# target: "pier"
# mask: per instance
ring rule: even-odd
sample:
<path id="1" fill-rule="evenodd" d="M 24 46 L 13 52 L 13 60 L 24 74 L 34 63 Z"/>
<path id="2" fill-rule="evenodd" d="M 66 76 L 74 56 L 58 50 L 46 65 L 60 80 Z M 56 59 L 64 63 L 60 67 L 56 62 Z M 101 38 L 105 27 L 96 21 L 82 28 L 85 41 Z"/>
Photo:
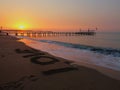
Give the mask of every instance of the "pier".
<path id="1" fill-rule="evenodd" d="M 76 32 L 60 32 L 46 31 L 41 31 L 27 30 L 0 30 L 1 32 L 6 34 L 7 35 L 12 35 L 10 34 L 17 36 L 30 36 L 28 37 L 32 36 L 36 37 L 34 36 L 42 36 L 40 37 L 45 36 L 64 36 L 62 35 L 66 36 L 70 36 L 83 35 L 95 35 L 96 34 L 95 30 L 82 31 Z"/>

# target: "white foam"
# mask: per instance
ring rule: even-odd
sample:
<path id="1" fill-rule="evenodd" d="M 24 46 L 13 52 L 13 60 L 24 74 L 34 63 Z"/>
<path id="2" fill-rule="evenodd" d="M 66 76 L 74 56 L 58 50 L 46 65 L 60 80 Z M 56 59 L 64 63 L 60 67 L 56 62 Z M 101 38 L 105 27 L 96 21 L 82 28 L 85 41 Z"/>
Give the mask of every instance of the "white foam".
<path id="1" fill-rule="evenodd" d="M 27 45 L 36 49 L 45 51 L 51 54 L 59 57 L 64 57 L 62 58 L 68 59 L 74 61 L 78 64 L 82 63 L 81 62 L 95 65 L 104 67 L 115 70 L 120 71 L 120 57 L 114 57 L 109 55 L 105 55 L 97 53 L 92 52 L 87 50 L 80 50 L 72 48 L 68 48 L 63 46 L 55 45 L 56 44 L 47 43 L 39 42 L 28 38 L 26 39 L 20 40 L 23 42 L 27 44 Z"/>

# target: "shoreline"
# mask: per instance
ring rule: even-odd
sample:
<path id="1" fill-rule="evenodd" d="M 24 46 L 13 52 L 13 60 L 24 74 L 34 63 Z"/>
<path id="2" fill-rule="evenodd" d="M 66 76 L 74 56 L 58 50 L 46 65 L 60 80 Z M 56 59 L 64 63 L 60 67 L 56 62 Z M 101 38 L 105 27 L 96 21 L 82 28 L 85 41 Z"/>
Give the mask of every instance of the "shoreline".
<path id="1" fill-rule="evenodd" d="M 120 80 L 120 76 L 119 78 L 120 74 L 120 71 L 113 69 L 105 67 L 104 67 L 97 65 L 83 62 L 79 62 L 72 60 L 65 59 L 64 57 L 60 57 L 56 55 L 53 55 L 54 57 L 59 57 L 60 58 L 71 62 L 71 65 L 79 67 L 80 66 L 84 66 L 89 68 L 94 69 L 110 77 L 115 79 Z M 23 41 L 25 40 L 20 40 L 20 42 L 21 42 L 28 46 L 29 47 L 33 48 L 37 50 L 40 50 L 38 49 L 28 45 Z M 44 51 L 41 52 L 44 52 L 49 53 L 45 51 Z M 24 38 L 23 37 L 23 39 L 24 39 Z M 51 54 L 52 55 L 51 53 L 49 52 Z M 78 65 L 78 63 L 79 63 L 79 64 Z"/>
<path id="2" fill-rule="evenodd" d="M 56 57 L 46 52 L 37 50 L 27 46 L 23 43 L 22 42 L 18 42 L 18 39 L 14 37 L 10 36 L 0 36 L 0 45 L 1 43 L 0 50 L 0 70 L 1 74 L 0 79 L 0 88 L 2 88 L 4 90 L 9 90 L 6 88 L 13 88 L 12 90 L 37 90 L 81 90 L 91 90 L 89 89 L 98 90 L 116 90 L 114 89 L 119 90 L 120 88 L 120 80 L 116 80 L 105 75 L 104 75 L 96 70 L 89 68 L 85 66 L 71 65 L 71 61 L 67 60 L 62 58 Z"/>

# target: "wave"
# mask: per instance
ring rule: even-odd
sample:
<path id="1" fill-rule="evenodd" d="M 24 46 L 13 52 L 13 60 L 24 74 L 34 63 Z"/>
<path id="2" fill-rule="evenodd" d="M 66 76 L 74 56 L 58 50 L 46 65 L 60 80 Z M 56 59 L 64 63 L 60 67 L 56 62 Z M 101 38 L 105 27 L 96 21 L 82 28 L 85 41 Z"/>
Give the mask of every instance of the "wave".
<path id="1" fill-rule="evenodd" d="M 83 45 L 77 44 L 62 42 L 58 41 L 46 40 L 38 40 L 41 42 L 47 43 L 54 44 L 66 47 L 78 49 L 82 49 L 91 51 L 95 53 L 98 53 L 106 55 L 111 55 L 115 57 L 120 57 L 120 49 L 104 48 L 98 47 Z"/>
<path id="2" fill-rule="evenodd" d="M 118 49 L 107 48 L 103 48 L 91 46 L 76 44 L 63 42 L 61 41 L 49 40 L 45 40 L 38 38 L 34 38 L 22 37 L 20 37 L 24 39 L 19 40 L 23 42 L 27 45 L 33 48 L 47 52 L 55 56 L 61 57 L 66 59 L 69 60 L 74 61 L 76 64 L 81 65 L 81 63 L 91 64 L 92 65 L 96 65 L 102 67 L 104 67 L 115 70 L 120 71 L 120 50 Z M 109 52 L 111 53 L 108 53 Z"/>

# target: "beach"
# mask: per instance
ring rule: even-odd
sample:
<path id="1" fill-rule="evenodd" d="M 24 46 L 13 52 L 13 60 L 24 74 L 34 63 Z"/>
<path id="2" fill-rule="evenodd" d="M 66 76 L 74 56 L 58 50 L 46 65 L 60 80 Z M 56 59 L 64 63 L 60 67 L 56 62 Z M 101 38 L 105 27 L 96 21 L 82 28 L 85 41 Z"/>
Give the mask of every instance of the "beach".
<path id="1" fill-rule="evenodd" d="M 20 40 L 12 36 L 0 35 L 0 90 L 120 90 L 120 81 L 119 77 L 120 73 L 119 71 L 109 70 L 105 68 L 89 65 L 80 64 L 82 66 L 74 64 L 74 62 L 58 57 L 56 57 L 46 52 L 34 49 L 30 47 L 19 41 Z M 94 67 L 94 69 L 89 68 L 91 67 Z"/>

